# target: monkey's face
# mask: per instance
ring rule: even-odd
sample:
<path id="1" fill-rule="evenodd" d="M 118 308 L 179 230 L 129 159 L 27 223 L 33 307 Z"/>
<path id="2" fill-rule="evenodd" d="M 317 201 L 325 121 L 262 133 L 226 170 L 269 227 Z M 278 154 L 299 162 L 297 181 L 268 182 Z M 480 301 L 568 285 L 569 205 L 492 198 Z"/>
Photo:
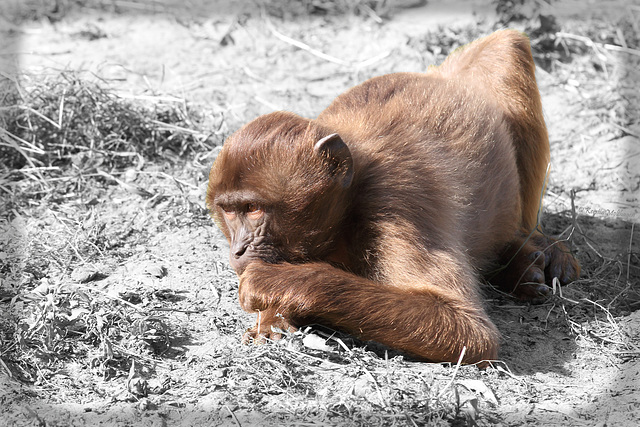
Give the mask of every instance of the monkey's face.
<path id="1" fill-rule="evenodd" d="M 328 131 L 315 128 L 311 122 L 288 113 L 273 113 L 255 120 L 230 137 L 220 153 L 210 173 L 207 200 L 214 219 L 230 242 L 230 263 L 240 276 L 249 263 L 257 259 L 270 263 L 286 262 L 297 263 L 324 258 L 332 248 L 348 203 L 348 192 L 353 176 L 353 164 L 349 149 L 337 134 L 326 135 Z"/>
<path id="2" fill-rule="evenodd" d="M 257 204 L 255 196 L 234 202 L 226 201 L 219 201 L 217 206 L 218 216 L 223 222 L 222 230 L 226 230 L 230 245 L 230 264 L 240 276 L 248 263 L 255 259 L 260 259 L 270 262 L 276 262 L 283 258 L 279 253 L 271 238 L 273 234 L 270 230 L 273 212 L 263 204 Z"/>
<path id="3" fill-rule="evenodd" d="M 250 190 L 238 189 L 219 192 L 216 196 L 212 207 L 214 220 L 228 239 L 230 247 L 230 264 L 240 276 L 248 264 L 257 259 L 270 263 L 276 263 L 284 261 L 294 262 L 304 257 L 303 244 L 298 240 L 288 238 L 296 226 L 295 222 L 290 222 L 288 213 L 290 209 L 286 207 L 286 203 L 283 199 L 266 198 L 264 194 L 260 194 L 255 188 Z"/>

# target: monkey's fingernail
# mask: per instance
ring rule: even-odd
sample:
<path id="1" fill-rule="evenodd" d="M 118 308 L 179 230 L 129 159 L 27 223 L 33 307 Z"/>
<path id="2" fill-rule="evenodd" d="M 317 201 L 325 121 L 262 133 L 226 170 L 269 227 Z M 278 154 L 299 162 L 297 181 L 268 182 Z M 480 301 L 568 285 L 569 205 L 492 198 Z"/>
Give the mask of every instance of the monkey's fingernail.
<path id="1" fill-rule="evenodd" d="M 538 271 L 534 271 L 531 276 L 531 281 L 534 282 L 541 283 L 541 284 L 545 282 L 545 277 L 543 272 L 539 270 Z"/>
<path id="2" fill-rule="evenodd" d="M 530 254 L 530 259 L 535 260 L 542 258 L 544 254 L 543 253 L 542 251 L 535 251 Z"/>
<path id="3" fill-rule="evenodd" d="M 538 267 L 540 269 L 544 269 L 545 267 L 545 256 L 543 252 L 541 251 L 536 251 L 529 254 L 529 258 L 532 262 L 534 266 Z"/>
<path id="4" fill-rule="evenodd" d="M 546 296 L 550 295 L 551 291 L 551 288 L 544 284 L 539 284 L 535 288 L 538 295 L 542 296 Z"/>

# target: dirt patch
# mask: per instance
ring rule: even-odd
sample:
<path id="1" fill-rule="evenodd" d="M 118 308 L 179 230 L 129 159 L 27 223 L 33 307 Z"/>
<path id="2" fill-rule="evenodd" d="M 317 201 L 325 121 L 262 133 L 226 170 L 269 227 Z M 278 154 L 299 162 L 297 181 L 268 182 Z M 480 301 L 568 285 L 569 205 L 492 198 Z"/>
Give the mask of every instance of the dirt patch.
<path id="1" fill-rule="evenodd" d="M 496 9 L 490 2 L 476 1 L 437 4 L 406 1 L 390 7 L 383 1 L 338 2 L 191 2 L 189 7 L 153 2 L 65 2 L 7 3 L 3 11 L 2 73 L 3 93 L 0 184 L 0 402 L 4 409 L 0 425 L 146 425 L 169 424 L 259 425 L 637 425 L 640 421 L 638 400 L 640 336 L 640 260 L 638 254 L 640 206 L 639 4 L 617 0 L 598 6 L 564 0 L 545 6 Z M 321 328 L 297 333 L 276 344 L 243 347 L 238 338 L 254 319 L 238 307 L 236 275 L 227 267 L 228 244 L 206 215 L 204 200 L 208 170 L 226 135 L 259 114 L 282 108 L 313 117 L 339 93 L 369 77 L 395 71 L 419 71 L 438 62 L 457 47 L 503 26 L 524 29 L 531 36 L 552 147 L 552 165 L 545 205 L 545 231 L 569 238 L 584 268 L 581 280 L 561 289 L 544 305 L 522 305 L 487 288 L 488 311 L 502 333 L 501 362 L 486 370 L 418 363 L 373 343 L 363 343 Z"/>

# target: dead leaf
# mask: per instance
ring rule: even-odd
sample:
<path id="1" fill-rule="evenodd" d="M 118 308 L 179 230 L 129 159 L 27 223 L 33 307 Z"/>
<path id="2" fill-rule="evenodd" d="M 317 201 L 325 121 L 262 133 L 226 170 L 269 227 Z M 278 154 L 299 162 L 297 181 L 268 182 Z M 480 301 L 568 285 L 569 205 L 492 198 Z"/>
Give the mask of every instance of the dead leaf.
<path id="1" fill-rule="evenodd" d="M 483 381 L 475 379 L 462 379 L 457 381 L 457 384 L 461 385 L 470 391 L 481 394 L 483 398 L 493 405 L 498 405 L 498 400 L 494 393 Z"/>
<path id="2" fill-rule="evenodd" d="M 331 347 L 327 345 L 324 339 L 314 334 L 308 334 L 302 339 L 303 343 L 307 348 L 324 351 L 331 351 Z"/>

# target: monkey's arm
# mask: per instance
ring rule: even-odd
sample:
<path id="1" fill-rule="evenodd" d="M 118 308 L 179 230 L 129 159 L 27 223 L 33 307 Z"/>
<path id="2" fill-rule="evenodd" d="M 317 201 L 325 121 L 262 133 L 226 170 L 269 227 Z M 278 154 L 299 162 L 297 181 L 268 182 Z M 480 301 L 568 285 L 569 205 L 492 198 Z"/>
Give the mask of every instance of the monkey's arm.
<path id="1" fill-rule="evenodd" d="M 310 323 L 321 323 L 339 329 L 367 340 L 373 340 L 427 360 L 457 362 L 464 345 L 466 350 L 463 363 L 474 363 L 484 360 L 491 360 L 497 357 L 498 333 L 482 308 L 477 306 L 474 302 L 431 285 L 423 286 L 420 291 L 406 291 L 391 285 L 383 285 L 341 270 L 326 263 L 288 264 L 268 264 L 258 261 L 250 264 L 241 277 L 239 292 L 241 306 L 248 312 L 260 312 L 260 324 L 248 332 L 252 336 L 268 335 L 272 324 L 279 327 L 300 326 Z"/>

